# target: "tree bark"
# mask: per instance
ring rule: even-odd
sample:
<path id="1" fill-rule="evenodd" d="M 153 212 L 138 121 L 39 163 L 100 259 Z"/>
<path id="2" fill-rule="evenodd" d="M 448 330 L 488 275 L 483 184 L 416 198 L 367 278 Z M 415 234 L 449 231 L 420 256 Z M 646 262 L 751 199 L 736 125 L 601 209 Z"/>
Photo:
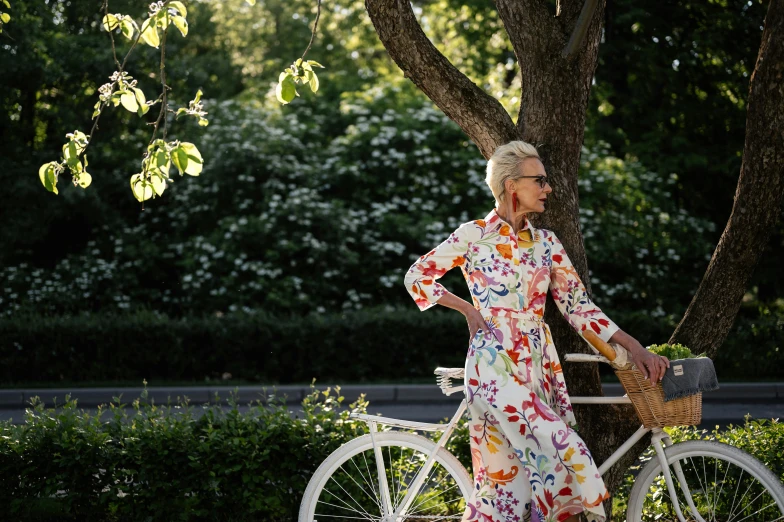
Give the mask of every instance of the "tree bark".
<path id="1" fill-rule="evenodd" d="M 749 281 L 779 216 L 784 190 L 784 93 L 784 0 L 771 0 L 766 17 L 760 49 L 750 85 L 747 107 L 746 133 L 743 159 L 732 211 L 706 272 L 684 316 L 678 325 L 669 342 L 687 345 L 695 352 L 704 352 L 713 358 L 731 329 Z"/>

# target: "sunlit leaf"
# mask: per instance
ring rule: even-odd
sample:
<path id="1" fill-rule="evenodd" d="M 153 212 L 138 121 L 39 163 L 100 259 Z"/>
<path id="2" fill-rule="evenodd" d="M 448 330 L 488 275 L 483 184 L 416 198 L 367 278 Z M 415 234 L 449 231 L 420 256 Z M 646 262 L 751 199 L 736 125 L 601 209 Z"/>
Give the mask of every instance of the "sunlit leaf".
<path id="1" fill-rule="evenodd" d="M 8 0 L 2 0 L 2 1 L 5 6 L 5 7 L 10 9 L 11 7 L 10 2 L 9 4 Z"/>
<path id="2" fill-rule="evenodd" d="M 144 94 L 142 90 L 137 88 L 132 88 L 133 92 L 134 92 L 134 96 L 138 104 L 137 112 L 140 117 L 147 113 L 150 107 L 146 103 L 146 99 Z"/>
<path id="3" fill-rule="evenodd" d="M 187 10 L 184 4 L 178 0 L 174 0 L 169 2 L 168 7 L 177 9 L 182 17 L 187 17 Z"/>
<path id="4" fill-rule="evenodd" d="M 198 122 L 198 125 L 204 127 L 208 126 L 209 122 L 208 119 L 204 118 L 200 118 Z"/>
<path id="5" fill-rule="evenodd" d="M 313 71 L 310 78 L 309 83 L 311 89 L 314 93 L 318 91 L 319 85 L 319 81 L 317 76 Z"/>
<path id="6" fill-rule="evenodd" d="M 324 66 L 317 62 L 312 60 L 307 61 L 307 62 L 310 66 L 314 66 L 322 68 L 324 68 Z"/>
<path id="7" fill-rule="evenodd" d="M 173 24 L 178 28 L 184 38 L 188 33 L 188 22 L 183 17 L 179 16 L 173 16 L 172 19 Z"/>
<path id="8" fill-rule="evenodd" d="M 201 90 L 202 89 L 198 89 L 194 99 L 194 103 L 198 103 L 200 100 L 203 94 Z"/>
<path id="9" fill-rule="evenodd" d="M 124 108 L 131 112 L 136 113 L 139 109 L 136 97 L 134 93 L 128 92 L 127 91 L 121 96 L 120 100 Z"/>
<path id="10" fill-rule="evenodd" d="M 80 187 L 84 189 L 88 187 L 91 183 L 92 179 L 91 175 L 86 172 L 81 172 L 79 175 L 77 183 Z"/>
<path id="11" fill-rule="evenodd" d="M 56 162 L 50 162 L 41 166 L 39 170 L 39 177 L 42 183 L 47 190 L 56 194 L 59 193 L 56 186 L 57 180 L 55 168 L 57 164 Z"/>
<path id="12" fill-rule="evenodd" d="M 119 24 L 117 17 L 113 14 L 108 14 L 103 17 L 103 26 L 106 31 L 111 31 L 117 28 Z"/>
<path id="13" fill-rule="evenodd" d="M 286 104 L 292 101 L 298 94 L 296 90 L 296 85 L 290 72 L 285 72 L 280 75 L 278 84 L 276 90 L 276 96 L 279 102 L 283 104 Z"/>
<path id="14" fill-rule="evenodd" d="M 158 48 L 160 44 L 160 39 L 159 37 L 157 25 L 151 23 L 151 19 L 148 19 L 144 21 L 140 29 L 141 33 L 141 39 L 147 44 L 153 47 Z"/>
<path id="15" fill-rule="evenodd" d="M 254 6 L 256 2 L 256 0 L 246 0 L 246 1 L 249 5 Z"/>
<path id="16" fill-rule="evenodd" d="M 126 17 L 122 20 L 121 25 L 121 31 L 124 36 L 129 39 L 133 39 L 134 34 L 135 30 L 135 24 L 131 19 Z"/>
<path id="17" fill-rule="evenodd" d="M 197 176 L 201 173 L 203 166 L 203 160 L 201 155 L 196 146 L 191 143 L 185 142 L 181 142 L 177 149 L 175 164 L 180 172 L 193 176 Z"/>
<path id="18" fill-rule="evenodd" d="M 164 177 L 159 175 L 153 174 L 150 181 L 152 188 L 156 195 L 161 196 L 165 189 L 167 185 Z"/>
<path id="19" fill-rule="evenodd" d="M 151 184 L 146 181 L 141 174 L 136 174 L 131 177 L 130 184 L 134 196 L 140 203 L 153 197 L 153 190 Z"/>

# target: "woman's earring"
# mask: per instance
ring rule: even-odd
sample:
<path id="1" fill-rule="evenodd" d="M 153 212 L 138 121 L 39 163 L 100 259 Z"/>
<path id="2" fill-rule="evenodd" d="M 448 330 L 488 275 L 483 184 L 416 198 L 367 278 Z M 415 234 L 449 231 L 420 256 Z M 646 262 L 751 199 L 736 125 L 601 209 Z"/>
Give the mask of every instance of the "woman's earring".
<path id="1" fill-rule="evenodd" d="M 513 212 L 516 212 L 517 210 L 517 199 L 516 194 L 513 194 Z"/>

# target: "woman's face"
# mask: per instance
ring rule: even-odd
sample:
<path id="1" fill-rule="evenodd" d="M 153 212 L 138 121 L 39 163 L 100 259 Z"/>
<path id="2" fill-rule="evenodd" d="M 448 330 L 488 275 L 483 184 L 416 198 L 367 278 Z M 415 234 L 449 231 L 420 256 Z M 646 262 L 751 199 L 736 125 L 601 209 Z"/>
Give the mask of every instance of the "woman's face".
<path id="1" fill-rule="evenodd" d="M 545 202 L 552 189 L 547 181 L 547 175 L 541 161 L 536 158 L 526 158 L 521 165 L 522 177 L 512 181 L 512 190 L 506 189 L 510 198 L 512 191 L 516 194 L 518 202 L 517 209 L 518 212 L 527 213 L 531 212 L 540 213 L 545 210 Z"/>

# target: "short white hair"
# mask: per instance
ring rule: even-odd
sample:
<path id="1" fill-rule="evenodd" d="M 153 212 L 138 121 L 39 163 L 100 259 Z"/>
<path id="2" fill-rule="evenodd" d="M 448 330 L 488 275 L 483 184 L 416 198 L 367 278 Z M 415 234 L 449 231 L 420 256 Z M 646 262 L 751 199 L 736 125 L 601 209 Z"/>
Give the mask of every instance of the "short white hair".
<path id="1" fill-rule="evenodd" d="M 529 143 L 522 141 L 513 141 L 497 148 L 487 163 L 487 167 L 486 182 L 490 189 L 497 203 L 498 207 L 502 206 L 505 193 L 505 182 L 509 179 L 515 180 L 523 176 L 521 166 L 523 161 L 528 158 L 532 158 L 541 159 L 535 147 Z"/>

